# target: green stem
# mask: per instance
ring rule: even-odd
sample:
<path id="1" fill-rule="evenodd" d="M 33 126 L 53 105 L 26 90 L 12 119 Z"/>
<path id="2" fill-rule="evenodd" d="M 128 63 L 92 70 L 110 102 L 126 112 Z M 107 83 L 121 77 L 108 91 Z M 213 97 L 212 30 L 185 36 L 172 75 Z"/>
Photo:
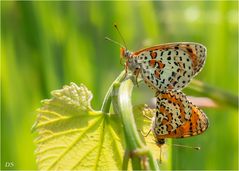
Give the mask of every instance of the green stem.
<path id="1" fill-rule="evenodd" d="M 124 155 L 122 167 L 122 170 L 127 170 L 129 158 L 130 156 L 129 150 L 126 149 Z"/>
<path id="2" fill-rule="evenodd" d="M 237 108 L 238 104 L 238 96 L 232 94 L 228 92 L 221 90 L 209 85 L 198 80 L 192 80 L 191 85 L 190 83 L 189 88 L 191 88 L 193 90 L 200 92 L 206 96 L 211 98 L 217 102 L 230 105 L 231 106 Z"/>
<path id="3" fill-rule="evenodd" d="M 146 169 L 145 166 L 147 166 L 147 169 L 152 170 L 159 170 L 157 163 L 153 158 L 152 154 L 147 148 L 141 140 L 137 130 L 133 113 L 132 108 L 131 100 L 131 96 L 134 84 L 133 83 L 131 79 L 127 79 L 124 81 L 120 83 L 122 84 L 115 84 L 113 92 L 113 99 L 112 99 L 114 110 L 119 112 L 120 113 L 122 118 L 123 126 L 126 142 L 126 147 L 129 151 L 130 156 L 132 159 L 132 166 L 134 170 L 137 170 Z M 142 153 L 137 153 L 137 151 L 145 151 Z"/>
<path id="4" fill-rule="evenodd" d="M 123 79 L 125 75 L 125 71 L 122 71 L 120 74 L 111 85 L 107 92 L 105 97 L 104 98 L 103 103 L 101 109 L 102 112 L 105 113 L 109 113 L 111 103 L 112 99 L 112 95 L 113 87 L 116 83 L 119 83 Z"/>

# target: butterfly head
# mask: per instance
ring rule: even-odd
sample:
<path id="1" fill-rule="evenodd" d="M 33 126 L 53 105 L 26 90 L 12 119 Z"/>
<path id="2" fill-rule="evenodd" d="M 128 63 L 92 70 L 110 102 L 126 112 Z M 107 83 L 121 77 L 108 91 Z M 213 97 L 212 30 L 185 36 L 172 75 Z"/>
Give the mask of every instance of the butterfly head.
<path id="1" fill-rule="evenodd" d="M 158 147 L 160 147 L 165 144 L 165 139 L 161 139 L 160 137 L 160 139 L 156 138 L 155 142 Z"/>
<path id="2" fill-rule="evenodd" d="M 136 58 L 134 58 L 133 52 L 131 52 L 125 48 L 121 47 L 120 50 L 120 63 L 123 64 L 123 62 L 121 61 L 125 60 L 125 65 L 124 63 L 125 67 L 127 73 L 127 69 L 131 70 L 129 71 L 137 72 L 137 71 L 140 67 L 138 63 Z"/>
<path id="3" fill-rule="evenodd" d="M 128 59 L 132 57 L 132 52 L 131 52 L 125 48 L 123 47 L 121 47 L 120 50 L 120 54 L 121 58 L 126 59 Z"/>

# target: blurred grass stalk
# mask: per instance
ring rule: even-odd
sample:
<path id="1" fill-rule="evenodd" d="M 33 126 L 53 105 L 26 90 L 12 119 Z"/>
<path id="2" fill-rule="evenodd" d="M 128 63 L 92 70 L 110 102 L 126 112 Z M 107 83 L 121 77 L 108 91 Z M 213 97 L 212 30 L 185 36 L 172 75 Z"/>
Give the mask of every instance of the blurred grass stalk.
<path id="1" fill-rule="evenodd" d="M 232 107 L 237 108 L 238 106 L 238 96 L 234 95 L 231 93 L 227 91 L 222 90 L 207 84 L 198 80 L 195 80 L 194 78 L 189 86 L 190 89 L 197 91 L 208 97 L 212 99 L 217 103 L 218 103 L 231 106 Z"/>

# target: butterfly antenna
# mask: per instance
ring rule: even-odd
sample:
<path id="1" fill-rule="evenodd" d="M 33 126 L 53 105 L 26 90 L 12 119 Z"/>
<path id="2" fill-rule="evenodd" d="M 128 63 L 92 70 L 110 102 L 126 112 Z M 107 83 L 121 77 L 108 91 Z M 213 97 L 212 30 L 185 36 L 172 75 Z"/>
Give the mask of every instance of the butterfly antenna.
<path id="1" fill-rule="evenodd" d="M 172 144 L 177 147 L 188 148 L 198 150 L 200 150 L 200 147 L 195 147 L 189 146 L 178 144 Z"/>
<path id="2" fill-rule="evenodd" d="M 160 147 L 160 161 L 159 161 L 161 165 L 162 163 L 162 147 Z"/>
<path id="3" fill-rule="evenodd" d="M 121 33 L 117 25 L 118 24 L 114 24 L 114 26 L 119 34 L 124 44 L 124 46 L 127 50 L 127 48 L 124 38 Z"/>
<path id="4" fill-rule="evenodd" d="M 121 47 L 125 47 L 123 45 L 116 41 L 115 41 L 112 39 L 108 37 L 105 37 L 105 39 L 114 43 L 120 46 Z"/>

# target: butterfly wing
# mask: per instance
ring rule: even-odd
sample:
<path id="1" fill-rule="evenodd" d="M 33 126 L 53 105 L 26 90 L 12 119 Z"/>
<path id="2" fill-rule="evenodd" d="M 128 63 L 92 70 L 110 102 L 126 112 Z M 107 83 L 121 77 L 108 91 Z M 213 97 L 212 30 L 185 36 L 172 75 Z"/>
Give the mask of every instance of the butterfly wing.
<path id="1" fill-rule="evenodd" d="M 184 43 L 173 43 L 160 45 L 149 48 L 144 49 L 134 53 L 133 56 L 136 58 L 141 70 L 141 74 L 144 80 L 148 86 L 156 90 L 156 91 L 160 90 L 179 90 L 185 87 L 196 74 L 200 71 L 203 66 L 205 62 L 206 56 L 206 49 L 203 45 L 196 43 L 186 42 Z"/>
<path id="2" fill-rule="evenodd" d="M 168 91 L 166 92 L 160 92 L 157 96 L 157 111 L 155 117 L 153 121 L 153 125 L 152 129 L 157 139 L 172 138 L 180 138 L 192 136 L 197 135 L 203 133 L 207 129 L 209 124 L 206 116 L 203 111 L 196 106 L 189 102 L 186 96 L 182 92 L 172 91 Z"/>

